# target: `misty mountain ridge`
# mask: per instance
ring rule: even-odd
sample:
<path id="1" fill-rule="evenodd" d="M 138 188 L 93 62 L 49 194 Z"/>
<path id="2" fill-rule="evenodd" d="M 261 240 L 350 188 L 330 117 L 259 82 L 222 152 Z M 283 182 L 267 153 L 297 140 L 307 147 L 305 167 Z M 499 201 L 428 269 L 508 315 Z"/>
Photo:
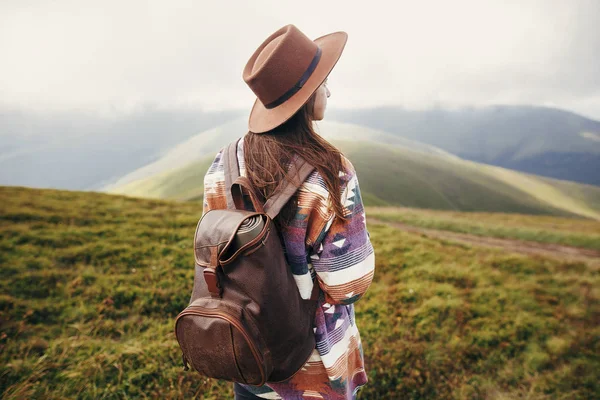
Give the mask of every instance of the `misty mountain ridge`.
<path id="1" fill-rule="evenodd" d="M 204 112 L 200 110 L 166 110 L 148 106 L 130 113 L 107 116 L 81 111 L 74 111 L 55 113 L 41 113 L 10 109 L 0 109 L 0 185 L 15 185 L 35 187 L 86 190 L 95 190 L 129 172 L 160 158 L 166 150 L 200 131 L 222 124 L 239 115 L 239 111 Z"/>
<path id="2" fill-rule="evenodd" d="M 238 118 L 227 123 L 200 133 L 191 137 L 170 149 L 160 158 L 155 161 L 135 170 L 120 178 L 115 182 L 104 186 L 102 190 L 119 192 L 119 188 L 136 181 L 172 170 L 178 169 L 206 156 L 213 156 L 226 144 L 245 134 L 247 125 L 247 118 Z M 324 120 L 316 122 L 315 131 L 328 140 L 365 141 L 398 146 L 406 150 L 424 154 L 432 154 L 450 158 L 458 158 L 450 153 L 430 145 L 404 138 L 381 131 L 363 126 L 335 121 Z"/>
<path id="3" fill-rule="evenodd" d="M 438 147 L 465 159 L 558 179 L 600 185 L 600 122 L 566 111 L 554 108 L 530 106 L 491 106 L 480 108 L 466 108 L 453 110 L 437 109 L 414 111 L 396 107 L 348 110 L 331 110 L 327 117 L 331 119 L 357 123 Z"/>
<path id="4" fill-rule="evenodd" d="M 236 110 L 216 112 L 204 112 L 200 110 L 167 110 L 148 107 L 133 113 L 109 118 L 81 112 L 68 112 L 57 114 L 39 114 L 32 112 L 0 109 L 0 185 L 14 185 L 86 190 L 95 190 L 111 185 L 133 172 L 149 166 L 197 134 L 230 123 L 239 125 L 238 137 L 245 133 L 247 112 Z M 570 112 L 551 108 L 527 106 L 494 106 L 481 108 L 409 110 L 398 107 L 383 107 L 368 109 L 328 109 L 326 119 L 317 125 L 333 121 L 365 126 L 389 136 L 379 135 L 379 142 L 385 143 L 391 140 L 407 140 L 414 147 L 422 146 L 469 160 L 476 161 L 555 178 L 600 185 L 600 126 L 600 122 L 589 119 Z M 227 142 L 218 139 L 207 148 L 213 151 Z M 335 134 L 353 140 L 350 134 L 342 130 Z M 190 159 L 201 158 L 204 153 L 193 154 L 187 153 Z M 184 164 L 173 160 L 173 169 Z"/>
<path id="5" fill-rule="evenodd" d="M 352 162 L 360 178 L 362 195 L 367 206 L 398 206 L 444 210 L 503 212 L 587 217 L 600 220 L 600 187 L 539 177 L 489 165 L 468 161 L 434 147 L 359 125 L 329 121 L 320 121 L 316 126 L 320 134 L 343 152 Z M 185 200 L 202 200 L 204 177 L 222 143 L 228 143 L 240 137 L 240 125 L 245 127 L 245 119 L 240 119 L 201 133 L 174 147 L 160 159 L 119 179 L 118 184 L 103 188 L 110 193 L 121 194 L 137 197 Z M 194 155 L 202 156 L 194 160 Z"/>

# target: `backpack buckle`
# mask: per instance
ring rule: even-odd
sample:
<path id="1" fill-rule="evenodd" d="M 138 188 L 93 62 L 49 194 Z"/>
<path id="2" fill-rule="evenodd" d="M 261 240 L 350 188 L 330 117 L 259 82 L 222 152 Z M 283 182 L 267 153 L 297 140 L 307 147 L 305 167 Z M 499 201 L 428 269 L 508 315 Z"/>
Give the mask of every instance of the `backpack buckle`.
<path id="1" fill-rule="evenodd" d="M 221 297 L 221 287 L 215 269 L 206 267 L 203 272 L 204 278 L 207 285 L 208 289 L 213 297 Z"/>

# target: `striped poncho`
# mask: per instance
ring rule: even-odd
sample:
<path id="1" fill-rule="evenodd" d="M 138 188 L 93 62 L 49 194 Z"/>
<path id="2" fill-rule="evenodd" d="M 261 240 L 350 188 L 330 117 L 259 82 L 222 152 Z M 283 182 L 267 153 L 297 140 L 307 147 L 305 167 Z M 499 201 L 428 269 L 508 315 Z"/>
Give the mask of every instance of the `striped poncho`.
<path id="1" fill-rule="evenodd" d="M 290 379 L 282 383 L 269 383 L 261 387 L 242 385 L 251 392 L 264 399 L 296 399 L 300 398 L 329 399 L 352 399 L 359 388 L 367 382 L 360 336 L 356 323 L 353 304 L 363 296 L 373 279 L 375 261 L 373 247 L 370 240 L 356 172 L 350 161 L 342 155 L 344 169 L 338 172 L 341 184 L 341 199 L 347 222 L 335 217 L 331 203 L 330 195 L 321 176 L 315 168 L 297 191 L 298 203 L 297 212 L 290 225 L 281 228 L 288 263 L 292 271 L 302 298 L 309 299 L 315 278 L 322 290 L 315 317 L 316 348 L 304 367 Z M 224 147 L 216 156 L 204 178 L 204 199 L 203 214 L 210 210 L 227 208 L 223 159 Z M 246 175 L 243 152 L 244 137 L 238 143 L 237 154 L 241 177 Z M 253 210 L 251 204 L 248 209 Z"/>

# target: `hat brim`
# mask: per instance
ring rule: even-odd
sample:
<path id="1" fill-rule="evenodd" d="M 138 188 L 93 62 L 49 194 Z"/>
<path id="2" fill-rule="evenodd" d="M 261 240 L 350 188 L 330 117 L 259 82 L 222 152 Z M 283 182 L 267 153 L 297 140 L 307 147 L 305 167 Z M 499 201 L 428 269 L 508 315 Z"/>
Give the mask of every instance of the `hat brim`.
<path id="1" fill-rule="evenodd" d="M 285 102 L 275 108 L 267 109 L 261 101 L 257 98 L 250 113 L 248 127 L 251 132 L 256 133 L 264 133 L 282 124 L 290 118 L 306 103 L 327 77 L 341 56 L 347 40 L 347 34 L 344 32 L 335 32 L 315 39 L 314 42 L 321 48 L 322 54 L 316 68 L 300 90 Z"/>

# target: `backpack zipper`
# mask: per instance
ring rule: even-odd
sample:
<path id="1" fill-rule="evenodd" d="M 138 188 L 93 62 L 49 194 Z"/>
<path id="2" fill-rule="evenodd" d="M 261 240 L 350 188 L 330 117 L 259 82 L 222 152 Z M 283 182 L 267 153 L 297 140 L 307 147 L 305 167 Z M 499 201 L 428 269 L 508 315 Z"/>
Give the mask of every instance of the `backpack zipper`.
<path id="1" fill-rule="evenodd" d="M 190 306 L 179 315 L 177 319 L 187 315 L 210 316 L 222 319 L 234 325 L 243 335 L 250 348 L 261 375 L 261 381 L 257 386 L 263 385 L 266 381 L 265 373 L 260 358 L 259 353 L 256 348 L 254 343 L 246 331 L 244 327 L 229 314 L 225 312 L 207 309 L 201 306 L 193 305 L 195 306 Z M 199 309 L 197 310 L 191 310 L 193 309 Z"/>

